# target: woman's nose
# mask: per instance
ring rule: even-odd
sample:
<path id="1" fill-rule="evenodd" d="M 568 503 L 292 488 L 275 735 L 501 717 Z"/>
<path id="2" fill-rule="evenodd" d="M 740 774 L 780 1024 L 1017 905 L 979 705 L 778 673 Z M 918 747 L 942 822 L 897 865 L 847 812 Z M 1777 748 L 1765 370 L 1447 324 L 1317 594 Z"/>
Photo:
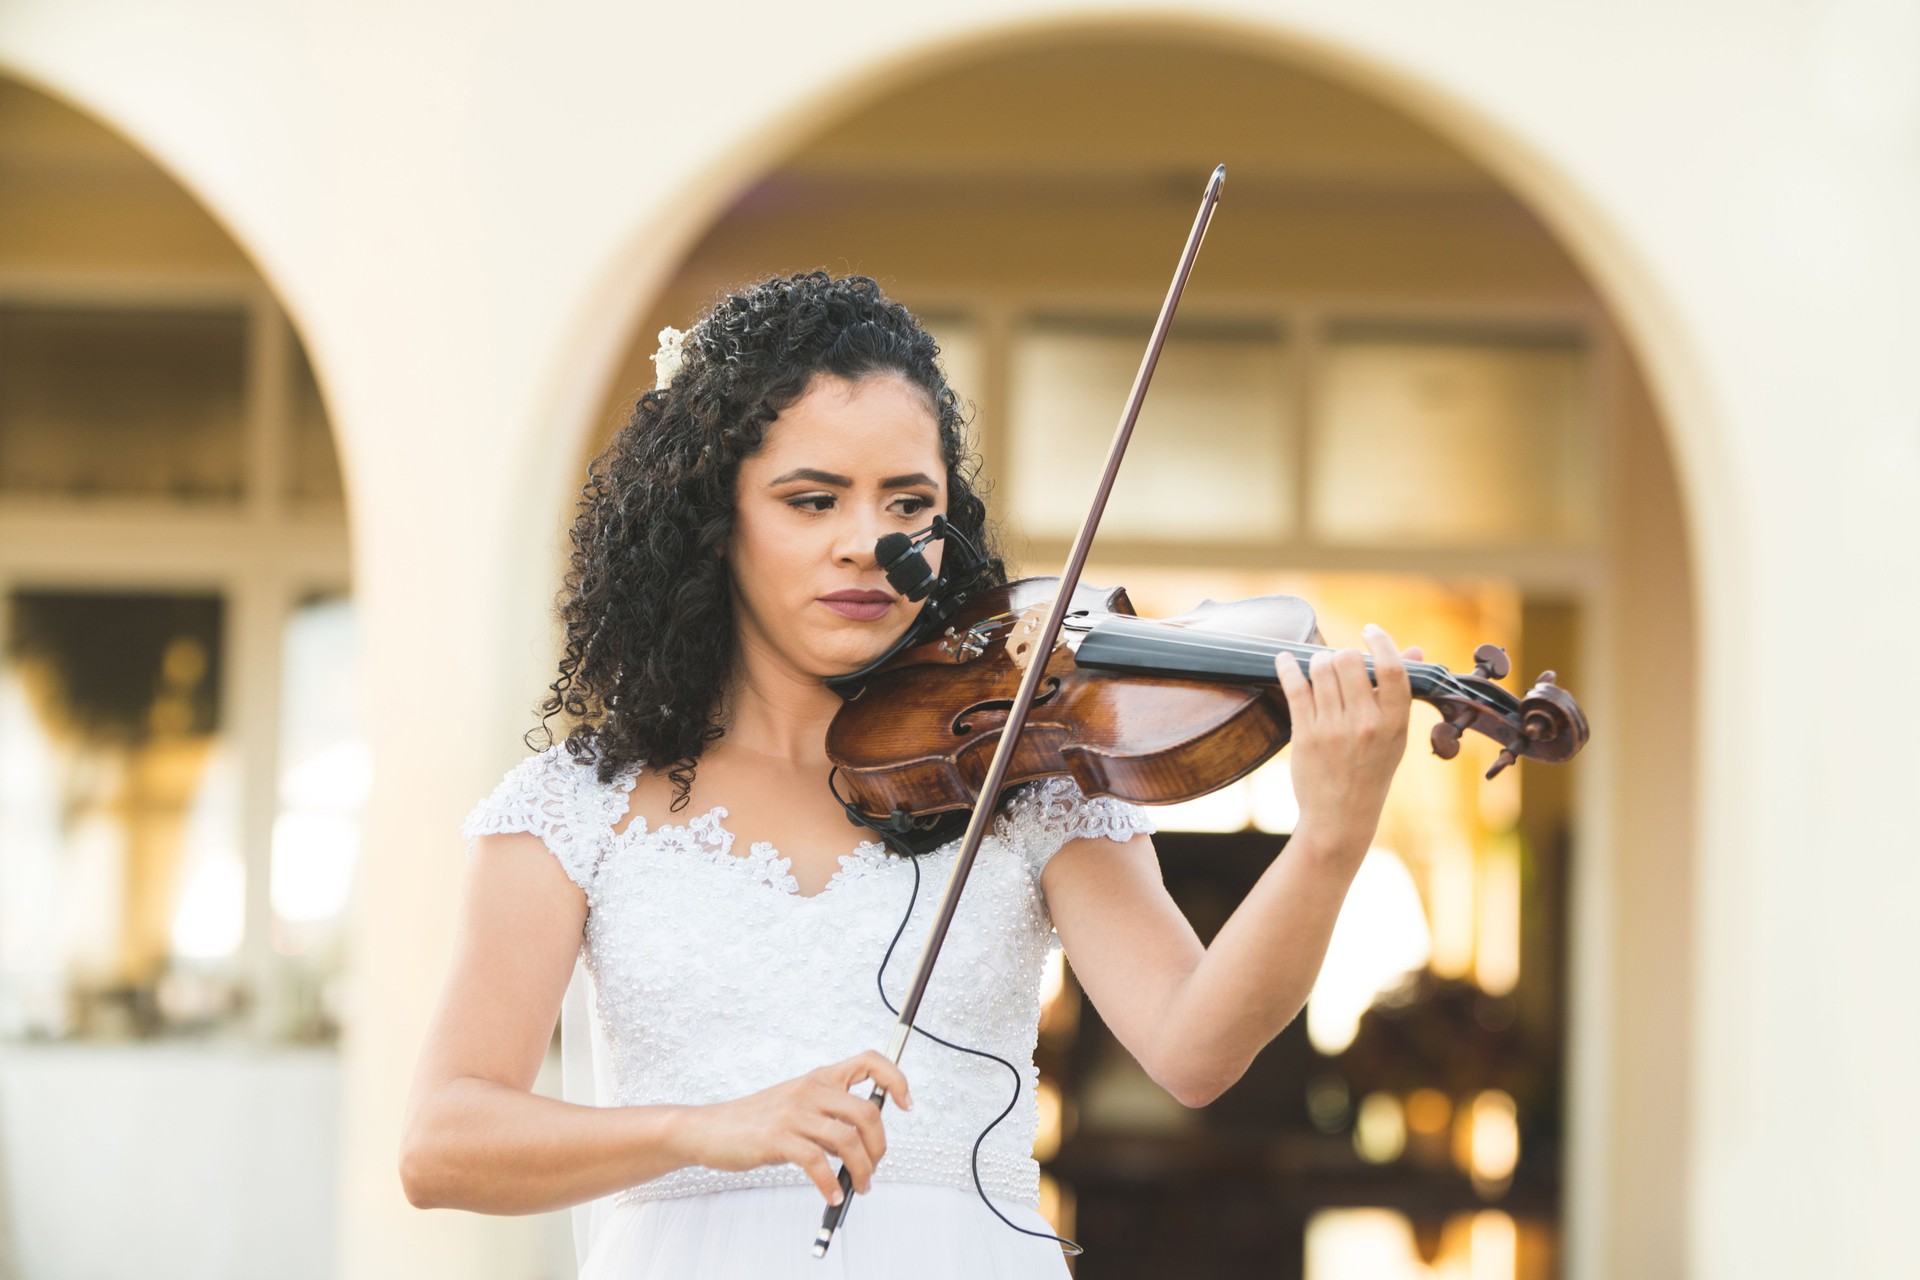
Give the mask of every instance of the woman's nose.
<path id="1" fill-rule="evenodd" d="M 885 533 L 878 514 L 862 511 L 849 505 L 847 517 L 840 525 L 835 555 L 840 562 L 865 567 L 875 563 L 875 547 L 878 540 Z"/>

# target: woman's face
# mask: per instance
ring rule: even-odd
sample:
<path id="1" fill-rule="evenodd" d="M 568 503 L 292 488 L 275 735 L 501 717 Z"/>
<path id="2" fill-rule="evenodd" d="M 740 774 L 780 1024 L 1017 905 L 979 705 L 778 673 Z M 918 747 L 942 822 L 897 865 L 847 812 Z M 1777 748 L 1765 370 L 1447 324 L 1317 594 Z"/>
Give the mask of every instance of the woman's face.
<path id="1" fill-rule="evenodd" d="M 760 450 L 741 462 L 736 481 L 736 518 L 728 550 L 742 652 L 771 656 L 805 675 L 823 678 L 852 671 L 882 653 L 909 625 L 921 606 L 894 592 L 874 557 L 875 544 L 886 533 L 918 531 L 947 509 L 946 473 L 936 419 L 925 394 L 899 374 L 883 373 L 852 382 L 823 373 L 769 425 Z M 935 541 L 924 552 L 937 570 L 941 545 Z"/>

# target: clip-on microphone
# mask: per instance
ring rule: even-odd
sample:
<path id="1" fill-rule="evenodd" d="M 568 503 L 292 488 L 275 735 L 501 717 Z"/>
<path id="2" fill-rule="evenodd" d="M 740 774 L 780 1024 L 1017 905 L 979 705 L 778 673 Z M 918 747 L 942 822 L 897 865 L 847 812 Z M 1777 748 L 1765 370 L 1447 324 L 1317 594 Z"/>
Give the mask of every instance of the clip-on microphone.
<path id="1" fill-rule="evenodd" d="M 950 525 L 945 516 L 936 515 L 929 527 L 911 535 L 897 532 L 885 535 L 875 545 L 875 556 L 892 586 L 912 600 L 922 600 L 951 582 L 951 577 L 936 577 L 921 548 L 935 540 L 950 537 L 971 552 L 972 545 Z"/>

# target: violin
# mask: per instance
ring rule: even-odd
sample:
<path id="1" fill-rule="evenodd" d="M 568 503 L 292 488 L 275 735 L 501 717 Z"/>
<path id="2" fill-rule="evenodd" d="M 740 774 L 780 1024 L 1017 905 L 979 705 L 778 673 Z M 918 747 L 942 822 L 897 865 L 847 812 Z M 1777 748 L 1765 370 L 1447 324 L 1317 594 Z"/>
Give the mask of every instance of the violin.
<path id="1" fill-rule="evenodd" d="M 1070 775 L 1084 793 L 1164 805 L 1203 796 L 1244 776 L 1288 744 L 1291 718 L 1274 667 L 1287 654 L 1305 671 L 1313 655 L 1325 651 L 1313 607 L 1298 596 L 1272 595 L 1230 602 L 1204 601 L 1188 613 L 1165 619 L 1138 618 L 1124 589 L 1080 585 L 1074 591 L 1002 781 L 1004 788 L 1050 776 Z M 870 672 L 830 725 L 825 745 L 850 803 L 868 820 L 906 829 L 908 820 L 973 808 L 1028 667 L 1039 661 L 1038 638 L 1059 580 L 1024 578 L 973 596 L 940 637 L 906 647 Z M 1477 648 L 1473 672 L 1460 675 L 1432 662 L 1406 662 L 1412 694 L 1441 712 L 1429 738 L 1435 755 L 1451 759 L 1469 730 L 1501 744 L 1488 779 L 1523 757 L 1549 762 L 1567 761 L 1588 741 L 1589 727 L 1576 701 L 1546 671 L 1523 698 L 1496 684 L 1511 670 L 1505 651 L 1491 644 Z"/>

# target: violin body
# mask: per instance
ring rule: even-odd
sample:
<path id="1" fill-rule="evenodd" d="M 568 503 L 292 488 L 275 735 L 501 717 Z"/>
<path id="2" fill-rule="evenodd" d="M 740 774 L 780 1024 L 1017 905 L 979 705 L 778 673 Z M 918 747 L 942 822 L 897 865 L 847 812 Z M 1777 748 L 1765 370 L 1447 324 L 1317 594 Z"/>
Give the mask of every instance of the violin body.
<path id="1" fill-rule="evenodd" d="M 1222 603 L 1209 600 L 1179 618 L 1139 619 L 1123 589 L 1078 585 L 1006 771 L 1003 789 L 1048 776 L 1071 776 L 1083 792 L 1147 804 L 1173 803 L 1203 796 L 1250 773 L 1290 741 L 1290 715 L 1273 666 L 1277 655 L 1292 654 L 1304 670 L 1312 654 L 1324 650 L 1312 605 L 1296 597 L 1275 595 Z M 851 805 L 872 820 L 927 817 L 972 809 L 1028 667 L 1042 658 L 1034 645 L 1059 586 L 1056 578 L 1026 578 L 978 594 L 941 637 L 906 649 L 875 670 L 833 719 L 825 745 Z M 1492 682 L 1507 673 L 1504 651 L 1483 645 L 1473 675 L 1456 675 L 1430 663 L 1407 663 L 1414 696 L 1438 706 L 1444 719 L 1432 731 L 1435 753 L 1452 757 L 1462 730 L 1472 729 L 1501 741 L 1504 750 L 1492 773 L 1521 756 L 1563 761 L 1585 744 L 1588 728 L 1577 706 L 1547 672 L 1523 702 Z"/>

